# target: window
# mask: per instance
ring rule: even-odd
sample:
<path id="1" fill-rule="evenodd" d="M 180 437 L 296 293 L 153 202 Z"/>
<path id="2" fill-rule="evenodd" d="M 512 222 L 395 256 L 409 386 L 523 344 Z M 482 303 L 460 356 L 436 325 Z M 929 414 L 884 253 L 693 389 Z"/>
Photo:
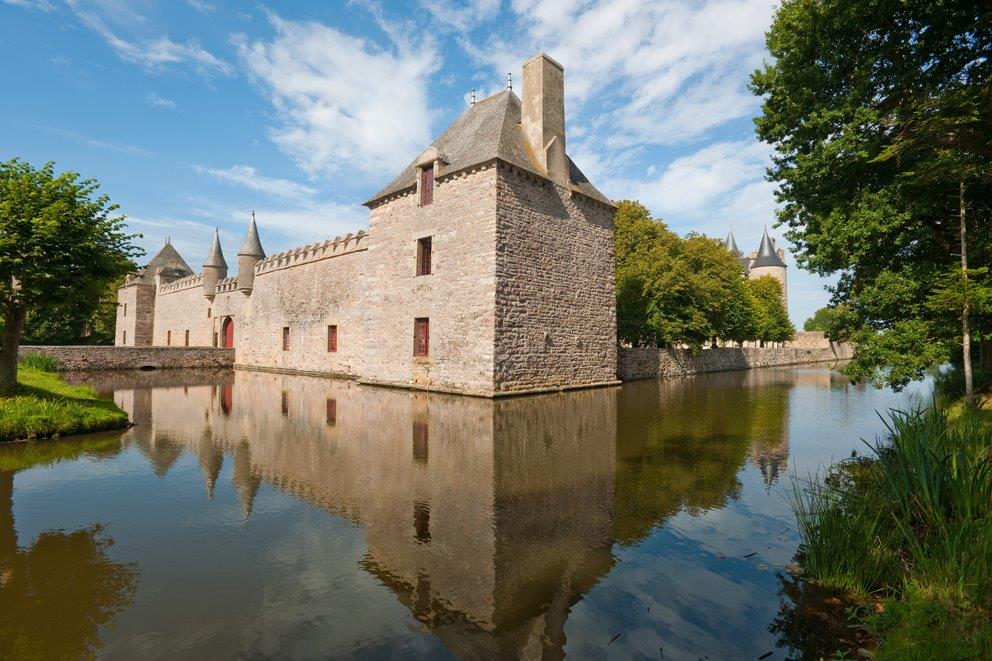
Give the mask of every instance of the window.
<path id="1" fill-rule="evenodd" d="M 189 345 L 189 330 L 186 330 L 185 333 L 185 346 L 188 347 Z"/>
<path id="2" fill-rule="evenodd" d="M 328 398 L 326 401 L 326 422 L 327 426 L 332 428 L 336 426 L 336 399 L 332 398 Z"/>
<path id="3" fill-rule="evenodd" d="M 337 325 L 329 325 L 327 328 L 327 352 L 337 352 Z"/>
<path id="4" fill-rule="evenodd" d="M 414 356 L 429 356 L 429 318 L 415 318 L 414 346 Z"/>
<path id="5" fill-rule="evenodd" d="M 431 275 L 432 241 L 432 237 L 424 237 L 417 240 L 417 261 L 416 276 Z"/>
<path id="6" fill-rule="evenodd" d="M 126 344 L 127 342 L 127 336 L 126 329 L 123 333 L 122 344 Z"/>
<path id="7" fill-rule="evenodd" d="M 215 332 L 213 332 L 213 347 L 218 347 L 218 334 L 215 330 Z"/>
<path id="8" fill-rule="evenodd" d="M 207 313 L 207 318 L 211 318 L 212 316 L 212 308 L 209 308 L 208 306 Z"/>
<path id="9" fill-rule="evenodd" d="M 414 504 L 414 514 L 413 518 L 415 538 L 419 543 L 429 543 L 431 540 L 430 527 L 430 509 L 428 503 L 421 501 L 416 501 Z"/>
<path id="10" fill-rule="evenodd" d="M 171 346 L 171 330 L 170 330 L 168 331 L 167 332 L 167 346 Z"/>
<path id="11" fill-rule="evenodd" d="M 421 206 L 425 206 L 431 204 L 433 199 L 434 175 L 434 170 L 433 166 L 429 166 L 422 169 L 420 182 L 421 186 L 420 195 L 420 202 Z"/>
<path id="12" fill-rule="evenodd" d="M 289 351 L 290 330 L 289 327 L 283 327 L 282 332 L 282 351 Z"/>
<path id="13" fill-rule="evenodd" d="M 127 317 L 127 302 L 124 302 L 123 307 L 123 316 Z"/>
<path id="14" fill-rule="evenodd" d="M 428 445 L 429 435 L 427 422 L 423 421 L 415 421 L 413 424 L 413 459 L 416 464 L 422 465 L 426 465 L 428 460 Z"/>
<path id="15" fill-rule="evenodd" d="M 288 417 L 289 409 L 288 391 L 281 391 L 281 414 Z"/>

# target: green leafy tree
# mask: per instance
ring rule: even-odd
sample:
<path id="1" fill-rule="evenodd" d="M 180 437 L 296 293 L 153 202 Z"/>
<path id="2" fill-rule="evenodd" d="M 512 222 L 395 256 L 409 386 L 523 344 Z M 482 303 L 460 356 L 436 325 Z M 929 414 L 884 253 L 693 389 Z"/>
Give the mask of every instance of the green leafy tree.
<path id="1" fill-rule="evenodd" d="M 913 0 L 870 0 L 855 3 L 838 0 L 784 0 L 766 37 L 772 60 L 752 76 L 752 89 L 764 98 L 762 114 L 756 121 L 757 134 L 777 150 L 769 176 L 778 183 L 779 219 L 796 249 L 797 263 L 815 273 L 840 275 L 833 292 L 833 306 L 844 305 L 843 326 L 832 331 L 855 343 L 855 358 L 844 368 L 848 376 L 901 387 L 949 357 L 954 343 L 961 343 L 968 373 L 971 337 L 989 340 L 988 316 L 977 315 L 966 300 L 961 307 L 927 303 L 946 287 L 949 268 L 963 284 L 969 277 L 971 263 L 983 268 L 992 258 L 992 228 L 990 224 L 992 157 L 992 11 L 987 3 Z"/>
<path id="2" fill-rule="evenodd" d="M 754 329 L 753 338 L 762 342 L 780 342 L 787 341 L 793 338 L 795 329 L 790 320 L 785 306 L 781 283 L 773 277 L 767 275 L 756 279 L 747 281 L 747 288 L 754 314 Z"/>
<path id="3" fill-rule="evenodd" d="M 116 214 L 117 208 L 106 195 L 94 196 L 99 186 L 93 179 L 81 179 L 77 173 L 65 172 L 56 176 L 51 162 L 38 169 L 17 158 L 0 164 L 0 327 L 0 396 L 15 392 L 17 351 L 28 316 L 87 317 L 99 306 L 109 284 L 134 269 L 133 258 L 141 253 L 131 242 L 135 235 L 125 234 L 124 217 Z"/>
<path id="4" fill-rule="evenodd" d="M 829 338 L 833 340 L 839 340 L 840 338 L 834 336 L 842 336 L 849 321 L 848 317 L 849 311 L 846 306 L 827 306 L 817 309 L 816 312 L 804 322 L 804 331 L 818 331 L 822 332 Z"/>
<path id="5" fill-rule="evenodd" d="M 684 239 L 669 230 L 662 222 L 652 219 L 647 209 L 638 202 L 621 201 L 615 218 L 616 254 L 616 283 L 619 339 L 634 346 L 673 346 L 684 345 L 697 349 L 716 338 L 732 339 L 743 338 L 751 331 L 751 317 L 739 262 L 720 242 L 700 235 L 690 235 Z"/>

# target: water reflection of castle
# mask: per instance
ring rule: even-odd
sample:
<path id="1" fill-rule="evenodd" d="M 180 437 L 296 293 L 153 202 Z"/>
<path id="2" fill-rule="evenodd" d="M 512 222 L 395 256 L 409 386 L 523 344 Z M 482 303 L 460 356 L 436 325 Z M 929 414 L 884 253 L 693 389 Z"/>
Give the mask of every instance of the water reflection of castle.
<path id="1" fill-rule="evenodd" d="M 738 474 L 750 456 L 769 482 L 785 467 L 788 455 L 788 401 L 796 372 L 765 370 L 684 380 L 635 383 L 623 387 L 497 401 L 364 387 L 350 382 L 241 371 L 215 378 L 207 385 L 192 384 L 152 389 L 115 386 L 115 399 L 138 424 L 128 436 L 149 458 L 162 476 L 184 452 L 196 453 L 210 498 L 225 461 L 233 461 L 232 476 L 244 517 L 250 517 L 260 485 L 264 482 L 364 527 L 368 552 L 362 567 L 376 577 L 458 656 L 562 656 L 569 608 L 614 567 L 613 544 L 636 544 L 673 513 L 719 508 L 740 490 Z"/>

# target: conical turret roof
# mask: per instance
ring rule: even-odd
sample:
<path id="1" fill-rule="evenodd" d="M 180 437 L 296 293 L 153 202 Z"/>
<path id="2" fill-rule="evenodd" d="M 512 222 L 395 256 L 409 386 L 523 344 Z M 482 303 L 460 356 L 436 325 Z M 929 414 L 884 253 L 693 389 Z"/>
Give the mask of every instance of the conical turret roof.
<path id="1" fill-rule="evenodd" d="M 194 272 L 168 240 L 162 248 L 145 267 L 149 273 L 153 274 L 159 269 L 185 271 L 185 274 L 190 275 Z"/>
<path id="2" fill-rule="evenodd" d="M 726 249 L 730 252 L 738 255 L 742 254 L 737 245 L 735 239 L 732 228 L 730 229 L 725 244 Z"/>
<path id="3" fill-rule="evenodd" d="M 236 255 L 255 257 L 259 259 L 265 259 L 265 254 L 261 245 L 254 216 L 254 212 L 243 244 Z"/>
<path id="4" fill-rule="evenodd" d="M 784 267 L 788 266 L 784 262 L 778 255 L 766 228 L 757 255 L 751 265 L 752 268 L 769 266 L 780 267 Z"/>
<path id="5" fill-rule="evenodd" d="M 219 228 L 215 233 L 210 251 L 203 265 L 204 268 L 211 267 L 227 268 L 227 264 L 224 258 L 219 238 Z"/>

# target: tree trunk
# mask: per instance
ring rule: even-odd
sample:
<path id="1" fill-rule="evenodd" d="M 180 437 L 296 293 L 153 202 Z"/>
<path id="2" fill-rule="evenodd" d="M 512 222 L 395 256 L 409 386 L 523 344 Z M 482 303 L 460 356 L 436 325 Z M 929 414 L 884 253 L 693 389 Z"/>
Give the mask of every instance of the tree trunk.
<path id="1" fill-rule="evenodd" d="M 966 399 L 966 405 L 971 408 L 974 404 L 974 392 L 972 371 L 969 320 L 970 305 L 967 296 L 968 272 L 966 230 L 965 184 L 962 178 L 959 187 L 959 198 L 961 257 L 962 276 L 965 286 L 965 298 L 963 303 L 961 320 L 962 328 L 963 363 Z"/>
<path id="2" fill-rule="evenodd" d="M 17 389 L 16 373 L 18 349 L 25 320 L 26 312 L 22 307 L 7 308 L 4 318 L 0 338 L 0 396 L 9 396 L 14 394 Z"/>

